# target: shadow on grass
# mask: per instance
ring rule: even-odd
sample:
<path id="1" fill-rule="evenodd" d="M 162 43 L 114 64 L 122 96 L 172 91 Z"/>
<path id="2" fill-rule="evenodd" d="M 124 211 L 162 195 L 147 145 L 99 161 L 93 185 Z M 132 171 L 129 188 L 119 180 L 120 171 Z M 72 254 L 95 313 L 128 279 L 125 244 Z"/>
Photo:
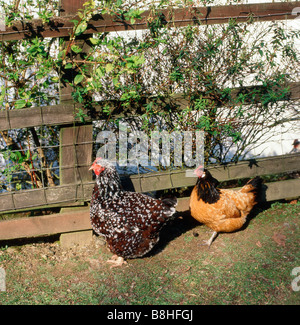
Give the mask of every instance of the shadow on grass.
<path id="1" fill-rule="evenodd" d="M 198 221 L 191 217 L 189 210 L 182 212 L 176 212 L 176 218 L 164 226 L 160 233 L 160 239 L 156 246 L 144 257 L 150 257 L 155 255 L 159 253 L 171 242 L 185 233 L 202 224 L 198 222 Z"/>
<path id="2" fill-rule="evenodd" d="M 178 217 L 163 228 L 160 235 L 160 240 L 154 248 L 146 256 L 150 257 L 155 255 L 159 253 L 172 241 L 179 237 L 185 233 L 202 224 L 196 220 L 191 216 L 189 210 L 177 213 Z M 267 185 L 263 184 L 259 195 L 258 202 L 253 208 L 247 217 L 245 224 L 239 230 L 233 231 L 235 232 L 242 231 L 246 229 L 251 221 L 258 215 L 264 211 L 270 208 L 273 202 L 266 202 L 266 195 Z M 197 236 L 196 232 L 194 236 Z"/>

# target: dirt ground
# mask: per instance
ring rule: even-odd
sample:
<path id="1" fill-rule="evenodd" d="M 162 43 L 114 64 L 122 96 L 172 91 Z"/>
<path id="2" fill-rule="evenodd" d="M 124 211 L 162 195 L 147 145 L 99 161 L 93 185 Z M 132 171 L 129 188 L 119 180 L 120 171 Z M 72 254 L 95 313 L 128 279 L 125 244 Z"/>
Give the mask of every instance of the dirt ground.
<path id="1" fill-rule="evenodd" d="M 296 291 L 300 283 L 291 271 L 300 265 L 299 246 L 299 227 L 300 203 L 295 201 L 291 203 L 273 203 L 266 206 L 258 206 L 246 226 L 240 231 L 229 234 L 219 234 L 210 249 L 201 245 L 203 240 L 209 238 L 211 230 L 195 221 L 187 214 L 183 215 L 164 228 L 159 243 L 150 254 L 143 258 L 128 261 L 127 265 L 113 269 L 105 262 L 113 255 L 107 250 L 104 240 L 94 235 L 90 244 L 84 247 L 64 248 L 60 246 L 57 236 L 26 241 L 0 243 L 0 266 L 6 271 L 6 292 L 0 292 L 0 304 L 93 304 L 110 305 L 119 304 L 123 305 L 172 304 L 212 304 L 216 305 L 241 304 L 300 304 L 300 291 Z"/>

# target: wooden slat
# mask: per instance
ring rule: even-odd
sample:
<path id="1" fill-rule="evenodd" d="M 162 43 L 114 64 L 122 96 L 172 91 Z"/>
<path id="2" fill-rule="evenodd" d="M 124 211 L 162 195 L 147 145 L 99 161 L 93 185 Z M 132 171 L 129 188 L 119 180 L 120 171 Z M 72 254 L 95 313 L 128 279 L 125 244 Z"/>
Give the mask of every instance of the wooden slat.
<path id="1" fill-rule="evenodd" d="M 32 108 L 7 111 L 1 110 L 0 113 L 0 129 L 4 130 L 22 128 L 39 126 L 46 125 L 62 125 L 69 124 L 76 120 L 75 117 L 75 105 L 71 104 L 61 104 L 59 105 L 48 106 L 40 107 L 32 107 Z"/>
<path id="2" fill-rule="evenodd" d="M 290 179 L 292 180 L 280 181 L 281 182 L 268 183 L 266 184 L 267 188 L 266 193 L 266 201 L 272 201 L 282 199 L 296 198 L 300 196 L 300 179 Z"/>
<path id="3" fill-rule="evenodd" d="M 0 110 L 0 130 L 17 129 L 19 128 L 36 127 L 43 125 L 67 125 L 76 122 L 80 122 L 79 118 L 76 118 L 76 113 L 80 107 L 88 117 L 84 118 L 86 122 L 90 122 L 96 119 L 106 119 L 107 115 L 102 112 L 104 106 L 108 104 L 110 106 L 115 108 L 111 116 L 112 118 L 123 117 L 124 113 L 120 109 L 120 105 L 115 101 L 104 101 L 95 106 L 95 114 L 92 118 L 89 112 L 80 105 L 71 103 L 48 106 L 27 108 L 18 110 L 16 109 L 8 111 L 4 110 Z M 300 99 L 300 82 L 290 84 L 291 91 L 290 95 L 290 99 Z M 175 97 L 181 107 L 185 108 L 187 104 L 186 100 L 179 94 Z M 134 112 L 133 114 L 144 113 L 143 108 L 138 112 Z M 233 99 L 237 95 L 239 90 L 237 89 L 233 95 Z"/>
<path id="4" fill-rule="evenodd" d="M 78 9 L 81 9 L 86 1 L 87 0 L 60 0 L 60 15 L 63 16 L 69 16 L 78 12 Z"/>
<path id="5" fill-rule="evenodd" d="M 248 178 L 265 175 L 289 172 L 299 170 L 300 162 L 300 154 L 291 154 L 289 155 L 278 156 L 256 159 L 252 159 L 245 161 L 238 162 L 237 164 L 232 163 L 225 165 L 219 165 L 208 167 L 213 176 L 220 181 L 225 181 L 237 179 Z M 193 174 L 193 170 L 188 171 L 190 176 L 191 177 L 186 177 L 186 170 L 177 170 L 170 172 L 160 172 L 137 175 L 132 175 L 130 178 L 133 185 L 136 191 L 146 192 L 171 188 L 184 187 L 193 186 L 196 182 L 197 177 Z"/>
<path id="6" fill-rule="evenodd" d="M 36 207 L 42 207 L 49 206 L 60 203 L 83 201 L 83 200 L 88 201 L 90 198 L 90 193 L 91 193 L 93 184 L 90 183 L 89 192 L 83 190 L 89 185 L 87 184 L 83 187 L 84 186 L 77 184 L 71 184 L 73 185 L 59 186 L 53 187 L 45 189 L 38 189 L 15 192 L 9 193 L 5 193 L 0 195 L 0 211 L 10 211 L 22 209 L 28 209 Z"/>
<path id="7" fill-rule="evenodd" d="M 92 174 L 89 170 L 89 166 L 92 164 L 93 136 L 93 127 L 92 123 L 87 125 L 75 126 L 60 129 L 60 142 L 61 144 L 59 157 L 60 161 L 59 165 L 63 167 L 60 170 L 60 183 L 61 185 L 77 183 L 84 183 L 92 181 Z"/>
<path id="8" fill-rule="evenodd" d="M 91 197 L 94 182 L 87 182 L 82 184 L 73 184 L 48 188 L 46 190 L 40 189 L 21 191 L 10 193 L 0 194 L 0 212 L 23 209 L 60 203 L 89 201 Z M 236 164 L 229 164 L 226 166 L 216 166 L 208 168 L 214 177 L 221 181 L 225 181 L 234 179 L 249 178 L 257 176 L 295 171 L 299 170 L 300 162 L 300 154 L 293 154 L 289 155 L 264 158 L 240 162 Z M 174 188 L 194 186 L 196 182 L 196 176 L 192 177 L 186 177 L 186 170 L 179 171 L 150 173 L 142 175 L 133 175 L 128 179 L 124 179 L 124 183 L 131 184 L 134 191 L 139 192 L 147 192 Z M 298 185 L 300 191 L 300 178 L 293 183 Z"/>
<path id="9" fill-rule="evenodd" d="M 60 185 L 64 185 L 76 183 L 84 183 L 92 180 L 92 174 L 88 169 L 91 164 L 93 145 L 92 141 L 93 135 L 93 125 L 91 123 L 84 125 L 74 126 L 74 123 L 60 129 L 60 149 L 59 153 L 60 179 Z M 60 74 L 60 104 L 73 104 L 72 93 L 73 90 L 71 85 L 74 81 L 74 76 L 76 76 L 80 68 L 73 68 L 71 69 L 62 69 Z M 87 35 L 80 35 L 75 41 L 71 41 L 66 37 L 63 44 L 62 49 L 67 49 L 73 43 L 83 51 L 72 57 L 76 60 L 87 56 L 91 48 L 87 41 L 92 35 L 85 34 Z M 82 9 L 85 2 L 85 0 L 61 0 L 60 4 L 61 4 L 60 12 L 61 16 L 65 16 L 77 13 L 79 9 Z M 67 83 L 61 81 L 62 80 L 68 80 Z M 68 54 L 66 58 L 70 58 Z"/>
<path id="10" fill-rule="evenodd" d="M 19 238 L 26 238 L 70 232 L 86 230 L 91 229 L 89 209 L 85 209 L 78 211 L 74 211 L 66 213 L 56 214 L 44 216 L 0 221 L 0 240 L 7 240 Z M 300 179 L 293 179 L 291 180 L 283 181 L 265 184 L 266 190 L 265 197 L 267 201 L 271 201 L 286 198 L 291 198 L 300 196 Z M 180 199 L 177 207 L 177 211 L 181 212 L 189 210 L 189 197 Z"/>
<path id="11" fill-rule="evenodd" d="M 195 24 L 218 24 L 227 22 L 229 18 L 235 18 L 239 22 L 247 21 L 251 15 L 258 21 L 264 21 L 290 19 L 297 18 L 292 13 L 293 8 L 300 7 L 300 1 L 292 2 L 244 4 L 240 5 L 194 7 L 189 10 L 180 8 L 171 10 L 167 9 L 160 11 L 164 16 L 166 24 L 170 23 L 172 27 L 180 27 Z M 15 40 L 19 40 L 24 38 L 45 37 L 62 37 L 69 36 L 73 29 L 73 24 L 71 20 L 79 18 L 75 16 L 68 17 L 57 17 L 53 18 L 47 23 L 43 23 L 41 19 L 37 19 L 30 21 L 18 21 L 4 31 L 0 31 L 0 41 Z M 145 11 L 142 15 L 143 18 L 137 20 L 132 24 L 127 21 L 120 20 L 108 15 L 95 15 L 84 34 L 99 33 L 113 31 L 142 30 L 147 28 L 147 19 L 149 16 L 149 11 Z"/>
<path id="12" fill-rule="evenodd" d="M 91 227 L 88 210 L 83 210 L 78 212 L 74 211 L 68 213 L 56 214 L 39 217 L 24 218 L 5 221 L 0 221 L 0 240 L 6 240 L 18 238 L 27 238 L 46 235 L 49 235 L 74 231 L 86 230 L 91 229 Z"/>

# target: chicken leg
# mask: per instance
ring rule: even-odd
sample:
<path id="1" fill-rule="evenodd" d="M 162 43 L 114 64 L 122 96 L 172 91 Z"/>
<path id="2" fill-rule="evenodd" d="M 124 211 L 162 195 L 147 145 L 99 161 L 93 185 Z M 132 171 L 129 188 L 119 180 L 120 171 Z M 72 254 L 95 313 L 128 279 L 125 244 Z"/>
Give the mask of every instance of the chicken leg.
<path id="1" fill-rule="evenodd" d="M 208 245 L 206 246 L 210 247 L 214 239 L 217 237 L 218 233 L 217 231 L 214 231 L 212 235 L 209 240 L 205 240 L 203 244 L 201 245 Z"/>

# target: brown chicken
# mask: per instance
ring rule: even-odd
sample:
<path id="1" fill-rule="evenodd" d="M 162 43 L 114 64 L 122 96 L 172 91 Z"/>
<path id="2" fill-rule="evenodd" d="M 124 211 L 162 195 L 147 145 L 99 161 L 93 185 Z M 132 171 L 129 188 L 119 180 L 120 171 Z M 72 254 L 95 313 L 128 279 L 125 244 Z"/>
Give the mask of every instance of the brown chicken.
<path id="1" fill-rule="evenodd" d="M 236 191 L 228 189 L 218 189 L 216 188 L 219 183 L 207 170 L 200 166 L 194 171 L 198 178 L 197 182 L 191 194 L 190 201 L 190 211 L 193 218 L 206 225 L 214 231 L 210 239 L 205 242 L 209 247 L 219 232 L 232 232 L 238 230 L 244 225 L 247 216 L 257 202 L 257 194 L 261 188 L 262 180 L 260 177 L 256 177 L 251 180 L 243 187 L 240 190 Z"/>

